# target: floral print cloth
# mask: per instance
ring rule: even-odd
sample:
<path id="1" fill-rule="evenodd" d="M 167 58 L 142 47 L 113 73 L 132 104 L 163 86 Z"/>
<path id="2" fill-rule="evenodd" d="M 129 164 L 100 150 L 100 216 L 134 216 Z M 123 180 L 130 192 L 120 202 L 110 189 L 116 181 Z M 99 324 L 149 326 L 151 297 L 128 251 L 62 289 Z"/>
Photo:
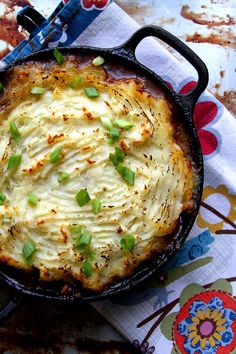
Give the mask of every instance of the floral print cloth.
<path id="1" fill-rule="evenodd" d="M 215 130 L 211 128 L 215 120 L 219 118 L 222 113 L 222 109 L 221 104 L 215 100 L 210 96 L 207 96 L 207 94 L 203 94 L 200 100 L 195 106 L 193 117 L 194 122 L 202 148 L 202 152 L 205 157 L 212 157 L 212 154 L 216 154 L 220 148 L 221 142 L 221 138 L 219 133 Z M 172 86 L 170 82 L 168 82 L 169 86 L 174 89 L 181 94 L 189 93 L 196 85 L 196 81 L 189 81 L 182 87 L 179 90 Z"/>
<path id="2" fill-rule="evenodd" d="M 179 316 L 177 317 L 174 332 L 179 343 L 179 347 L 184 347 L 184 350 L 188 353 L 192 353 L 193 351 L 197 351 L 201 354 L 209 353 L 209 351 L 217 352 L 220 347 L 227 347 L 233 342 L 234 334 L 231 326 L 236 318 L 236 313 L 232 309 L 224 307 L 222 296 L 217 296 L 217 293 L 213 292 L 209 292 L 208 294 L 199 294 L 194 297 L 180 312 Z M 210 298 L 208 302 L 204 302 L 201 298 L 205 299 L 206 295 Z M 188 308 L 188 312 L 189 318 L 185 316 L 186 308 Z M 184 319 L 179 322 L 179 318 L 184 317 Z"/>
<path id="3" fill-rule="evenodd" d="M 200 211 L 188 239 L 177 253 L 163 268 L 160 273 L 138 288 L 114 298 L 95 303 L 92 305 L 143 353 L 178 354 L 221 354 L 236 353 L 236 272 L 235 268 L 236 258 L 236 122 L 223 105 L 207 92 L 204 92 L 195 107 L 194 114 L 194 121 L 201 144 L 205 163 L 205 176 L 203 193 Z M 30 53 L 41 48 L 79 44 L 102 47 L 110 47 L 122 44 L 138 28 L 137 24 L 113 2 L 108 0 L 64 0 L 58 7 L 42 27 L 36 27 L 28 39 L 24 41 L 2 61 L 1 65 L 13 62 L 16 58 Z M 181 94 L 188 92 L 196 83 L 196 77 L 156 41 L 150 39 L 138 47 L 137 56 L 140 61 L 158 74 L 175 90 Z"/>

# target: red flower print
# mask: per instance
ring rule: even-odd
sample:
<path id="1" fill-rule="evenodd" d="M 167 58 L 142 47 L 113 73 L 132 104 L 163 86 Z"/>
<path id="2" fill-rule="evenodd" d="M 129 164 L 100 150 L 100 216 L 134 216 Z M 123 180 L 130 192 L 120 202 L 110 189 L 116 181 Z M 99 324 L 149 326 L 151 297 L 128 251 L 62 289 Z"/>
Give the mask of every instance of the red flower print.
<path id="1" fill-rule="evenodd" d="M 215 135 L 207 130 L 203 129 L 205 125 L 209 124 L 216 116 L 217 112 L 217 107 L 215 103 L 214 102 L 206 101 L 207 102 L 202 102 L 197 104 L 194 111 L 194 118 L 195 126 L 197 130 L 202 149 L 204 155 L 209 155 L 211 154 L 217 149 L 218 145 L 218 141 Z"/>
<path id="2" fill-rule="evenodd" d="M 110 0 L 81 0 L 81 5 L 85 10 L 89 11 L 94 9 L 99 10 L 103 10 L 110 2 Z"/>
<path id="3" fill-rule="evenodd" d="M 203 154 L 208 156 L 216 151 L 219 146 L 219 142 L 215 134 L 208 130 L 207 130 L 206 126 L 213 121 L 216 117 L 218 113 L 218 108 L 215 102 L 207 100 L 209 101 L 205 101 L 197 103 L 195 107 L 193 117 L 195 125 L 198 135 L 202 149 Z M 190 81 L 180 89 L 179 93 L 182 94 L 188 93 L 190 91 L 196 86 L 196 81 Z"/>
<path id="4" fill-rule="evenodd" d="M 182 87 L 179 92 L 180 94 L 184 94 L 189 92 L 196 86 L 196 82 L 195 81 L 191 81 L 189 82 Z"/>
<path id="5" fill-rule="evenodd" d="M 236 301 L 231 295 L 223 292 L 224 291 L 210 290 L 196 295 L 187 301 L 181 308 L 174 323 L 173 332 L 175 342 L 181 353 L 186 354 L 192 353 L 203 354 L 215 353 L 220 354 L 231 353 L 236 344 L 235 332 L 236 328 Z"/>

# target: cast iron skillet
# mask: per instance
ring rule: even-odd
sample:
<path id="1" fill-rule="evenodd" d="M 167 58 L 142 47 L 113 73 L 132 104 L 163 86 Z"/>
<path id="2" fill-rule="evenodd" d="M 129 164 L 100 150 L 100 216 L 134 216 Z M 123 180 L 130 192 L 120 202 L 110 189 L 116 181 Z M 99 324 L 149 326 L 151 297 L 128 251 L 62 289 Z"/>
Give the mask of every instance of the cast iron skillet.
<path id="1" fill-rule="evenodd" d="M 70 294 L 64 295 L 61 291 L 63 283 L 45 283 L 39 280 L 37 274 L 30 275 L 4 265 L 0 265 L 0 278 L 17 292 L 15 298 L 11 300 L 5 309 L 0 314 L 0 318 L 6 316 L 16 305 L 20 294 L 30 295 L 35 297 L 72 302 L 92 301 L 99 300 L 112 295 L 117 294 L 139 284 L 159 270 L 176 251 L 180 248 L 190 231 L 197 214 L 201 198 L 203 179 L 203 162 L 201 149 L 195 128 L 193 122 L 193 110 L 197 100 L 206 87 L 208 82 L 208 72 L 206 66 L 198 56 L 189 48 L 177 38 L 162 28 L 154 26 L 148 26 L 140 29 L 126 42 L 122 45 L 111 49 L 102 49 L 87 47 L 60 48 L 60 51 L 64 54 L 68 53 L 76 55 L 82 53 L 94 55 L 100 55 L 108 60 L 118 62 L 126 67 L 131 67 L 140 74 L 140 73 L 158 85 L 174 102 L 180 114 L 184 126 L 190 138 L 190 149 L 193 160 L 198 170 L 198 182 L 195 199 L 195 208 L 193 212 L 189 213 L 183 213 L 181 216 L 181 225 L 177 235 L 173 238 L 165 252 L 154 257 L 140 266 L 132 276 L 127 279 L 119 280 L 114 284 L 110 286 L 102 292 L 96 293 L 82 289 L 78 284 L 72 285 Z M 198 73 L 198 82 L 191 92 L 184 94 L 177 94 L 156 74 L 138 62 L 135 55 L 136 48 L 143 39 L 150 36 L 157 37 L 169 45 L 176 50 L 191 63 Z M 0 81 L 3 74 L 13 66 L 27 61 L 38 60 L 46 60 L 53 57 L 52 49 L 46 49 L 28 56 L 15 62 L 13 65 L 6 67 L 0 71 Z"/>

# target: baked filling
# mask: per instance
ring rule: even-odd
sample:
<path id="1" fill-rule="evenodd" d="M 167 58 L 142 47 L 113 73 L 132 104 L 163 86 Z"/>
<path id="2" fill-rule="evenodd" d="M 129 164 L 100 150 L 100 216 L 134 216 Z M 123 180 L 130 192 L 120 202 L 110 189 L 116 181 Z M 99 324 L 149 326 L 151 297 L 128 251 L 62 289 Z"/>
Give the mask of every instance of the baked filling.
<path id="1" fill-rule="evenodd" d="M 156 94 L 147 89 L 147 80 L 123 73 L 123 78 L 112 74 L 112 66 L 107 63 L 95 66 L 90 58 L 65 56 L 60 65 L 54 61 L 29 63 L 16 66 L 4 78 L 0 101 L 1 110 L 0 127 L 0 261 L 12 266 L 26 270 L 38 268 L 41 279 L 48 281 L 62 279 L 69 282 L 75 279 L 81 281 L 83 287 L 99 291 L 114 280 L 130 275 L 142 261 L 150 258 L 152 254 L 162 250 L 164 240 L 178 228 L 181 211 L 193 209 L 193 200 L 195 173 L 188 151 L 175 138 L 176 127 L 174 114 L 168 101 L 162 94 Z"/>

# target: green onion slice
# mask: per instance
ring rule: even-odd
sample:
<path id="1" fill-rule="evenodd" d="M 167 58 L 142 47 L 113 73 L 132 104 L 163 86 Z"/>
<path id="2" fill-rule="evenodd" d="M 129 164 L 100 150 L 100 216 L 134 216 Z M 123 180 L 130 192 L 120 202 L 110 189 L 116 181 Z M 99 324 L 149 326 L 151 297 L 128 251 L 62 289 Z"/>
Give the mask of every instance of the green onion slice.
<path id="1" fill-rule="evenodd" d="M 93 268 L 91 263 L 87 260 L 83 263 L 83 265 L 82 270 L 85 276 L 88 277 L 91 275 Z"/>
<path id="2" fill-rule="evenodd" d="M 100 56 L 99 56 L 95 58 L 92 62 L 94 66 L 98 66 L 103 65 L 105 61 L 104 58 L 103 58 Z"/>
<path id="3" fill-rule="evenodd" d="M 135 174 L 132 170 L 125 166 L 119 164 L 119 165 L 116 166 L 116 169 L 123 179 L 129 184 L 133 186 L 134 184 L 135 178 Z"/>
<path id="4" fill-rule="evenodd" d="M 26 261 L 30 261 L 32 258 L 32 257 L 36 251 L 36 247 L 35 243 L 31 240 L 27 240 L 24 245 L 22 250 L 23 256 L 24 257 Z"/>
<path id="5" fill-rule="evenodd" d="M 18 141 L 21 139 L 21 135 L 17 127 L 16 126 L 15 122 L 11 121 L 10 124 L 10 128 L 9 130 L 12 137 L 16 142 L 20 142 Z"/>
<path id="6" fill-rule="evenodd" d="M 119 147 L 115 147 L 115 154 L 110 153 L 109 158 L 109 160 L 114 164 L 112 165 L 117 166 L 119 163 L 124 161 L 125 154 L 124 153 Z"/>
<path id="7" fill-rule="evenodd" d="M 6 199 L 6 197 L 4 193 L 0 192 L 0 206 L 3 205 L 3 204 Z"/>
<path id="8" fill-rule="evenodd" d="M 88 231 L 84 230 L 83 229 L 80 235 L 78 240 L 76 240 L 76 245 L 78 249 L 82 251 L 89 247 L 91 243 L 92 237 L 92 233 Z"/>
<path id="9" fill-rule="evenodd" d="M 96 259 L 96 254 L 94 252 L 88 251 L 86 253 L 86 259 L 92 261 Z"/>
<path id="10" fill-rule="evenodd" d="M 114 124 L 120 128 L 125 129 L 123 130 L 127 130 L 133 127 L 134 125 L 133 123 L 128 121 L 124 119 L 116 119 L 114 122 Z"/>
<path id="11" fill-rule="evenodd" d="M 2 83 L 0 81 L 0 93 L 2 91 L 4 87 Z"/>
<path id="12" fill-rule="evenodd" d="M 82 232 L 82 226 L 78 224 L 75 224 L 70 226 L 70 231 L 74 234 L 78 234 L 79 236 Z"/>
<path id="13" fill-rule="evenodd" d="M 39 200 L 37 196 L 31 193 L 29 193 L 27 199 L 28 199 L 28 203 L 34 206 L 36 206 Z"/>
<path id="14" fill-rule="evenodd" d="M 76 195 L 76 200 L 79 206 L 82 207 L 86 205 L 90 200 L 90 197 L 86 189 L 81 189 Z"/>
<path id="15" fill-rule="evenodd" d="M 61 173 L 59 177 L 58 178 L 58 182 L 61 183 L 67 180 L 68 178 L 69 180 L 69 174 L 67 173 Z"/>
<path id="16" fill-rule="evenodd" d="M 133 250 L 135 245 L 135 240 L 134 236 L 130 235 L 125 235 L 127 236 L 123 236 L 120 240 L 121 249 L 125 252 L 128 252 Z"/>
<path id="17" fill-rule="evenodd" d="M 94 98 L 99 97 L 99 93 L 95 87 L 88 87 L 84 88 L 84 93 L 85 93 L 87 97 L 92 98 Z"/>
<path id="18" fill-rule="evenodd" d="M 78 74 L 70 84 L 70 87 L 73 89 L 77 89 L 81 84 L 83 80 L 83 78 L 79 75 Z"/>
<path id="19" fill-rule="evenodd" d="M 116 140 L 117 141 L 119 139 L 120 133 L 118 129 L 117 128 L 113 128 L 111 129 L 110 130 L 110 137 L 111 137 L 109 141 L 111 144 L 114 144 Z"/>
<path id="20" fill-rule="evenodd" d="M 125 155 L 123 151 L 118 147 L 115 147 L 115 152 L 117 159 L 119 162 L 123 162 L 124 160 Z"/>
<path id="21" fill-rule="evenodd" d="M 42 87 L 32 87 L 31 92 L 32 94 L 36 94 L 40 95 L 45 93 L 46 91 L 46 89 Z"/>
<path id="22" fill-rule="evenodd" d="M 22 155 L 21 154 L 17 154 L 15 155 L 11 155 L 8 160 L 7 170 L 8 168 L 8 170 L 18 168 L 20 164 L 22 159 Z"/>
<path id="23" fill-rule="evenodd" d="M 54 48 L 53 54 L 58 64 L 61 65 L 63 63 L 64 57 L 62 53 L 56 48 Z"/>
<path id="24" fill-rule="evenodd" d="M 62 146 L 60 146 L 58 147 L 50 153 L 50 161 L 51 163 L 55 163 L 61 159 L 62 157 Z"/>
<path id="25" fill-rule="evenodd" d="M 111 118 L 105 117 L 101 117 L 101 122 L 104 128 L 108 130 L 109 132 L 113 127 L 112 123 L 110 119 Z"/>
<path id="26" fill-rule="evenodd" d="M 116 155 L 111 153 L 109 155 L 109 160 L 114 164 L 112 165 L 116 166 L 120 163 L 119 162 Z"/>
<path id="27" fill-rule="evenodd" d="M 101 202 L 99 198 L 96 198 L 92 200 L 92 210 L 94 214 L 98 214 L 101 209 Z"/>

